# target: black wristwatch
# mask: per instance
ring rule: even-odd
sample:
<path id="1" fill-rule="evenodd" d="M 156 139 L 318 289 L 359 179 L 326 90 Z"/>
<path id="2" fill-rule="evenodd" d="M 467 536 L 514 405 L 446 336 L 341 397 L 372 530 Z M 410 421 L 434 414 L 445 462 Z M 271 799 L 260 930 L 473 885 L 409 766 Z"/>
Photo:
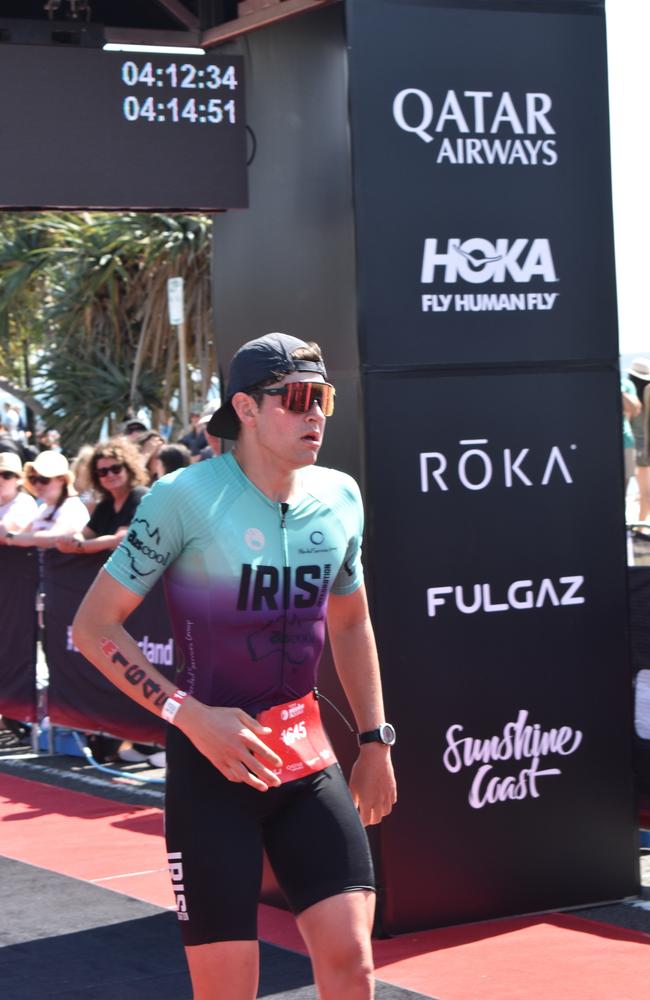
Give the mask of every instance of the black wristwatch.
<path id="1" fill-rule="evenodd" d="M 393 746 L 396 742 L 396 730 L 392 724 L 385 722 L 376 729 L 357 734 L 358 745 L 361 745 L 373 742 L 378 742 L 388 746 Z"/>

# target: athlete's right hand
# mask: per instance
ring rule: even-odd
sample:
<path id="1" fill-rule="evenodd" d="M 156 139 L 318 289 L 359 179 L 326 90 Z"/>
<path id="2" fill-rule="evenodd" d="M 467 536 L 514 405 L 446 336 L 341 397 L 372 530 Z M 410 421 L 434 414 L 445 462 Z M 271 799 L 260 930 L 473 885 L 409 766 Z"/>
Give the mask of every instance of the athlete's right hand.
<path id="1" fill-rule="evenodd" d="M 186 698 L 176 716 L 175 722 L 203 755 L 230 781 L 248 784 L 261 792 L 282 784 L 272 769 L 281 767 L 282 761 L 270 748 L 266 746 L 260 737 L 272 731 L 269 727 L 264 726 L 242 709 L 207 706 L 193 698 Z"/>

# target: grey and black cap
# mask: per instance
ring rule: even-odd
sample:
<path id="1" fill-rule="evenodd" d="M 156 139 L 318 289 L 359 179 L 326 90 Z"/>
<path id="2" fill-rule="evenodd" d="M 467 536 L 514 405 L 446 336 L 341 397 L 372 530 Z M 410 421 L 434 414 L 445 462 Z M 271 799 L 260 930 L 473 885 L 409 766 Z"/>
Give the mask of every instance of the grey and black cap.
<path id="1" fill-rule="evenodd" d="M 225 402 L 213 415 L 206 429 L 209 434 L 222 438 L 233 439 L 237 436 L 239 422 L 232 405 L 232 398 L 237 392 L 246 391 L 273 378 L 280 380 L 286 375 L 296 372 L 307 372 L 327 377 L 324 362 L 293 359 L 290 355 L 300 348 L 308 348 L 308 344 L 299 339 L 283 333 L 275 332 L 245 343 L 235 354 L 231 363 Z"/>

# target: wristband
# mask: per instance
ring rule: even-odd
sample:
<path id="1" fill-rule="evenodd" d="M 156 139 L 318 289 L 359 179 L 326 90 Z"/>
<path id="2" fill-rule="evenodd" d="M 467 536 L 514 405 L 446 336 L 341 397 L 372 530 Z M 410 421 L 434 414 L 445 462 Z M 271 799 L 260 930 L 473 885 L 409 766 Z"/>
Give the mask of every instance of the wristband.
<path id="1" fill-rule="evenodd" d="M 187 692 L 178 690 L 166 700 L 162 708 L 161 717 L 167 722 L 171 724 L 175 724 L 175 718 L 184 700 L 187 696 Z"/>

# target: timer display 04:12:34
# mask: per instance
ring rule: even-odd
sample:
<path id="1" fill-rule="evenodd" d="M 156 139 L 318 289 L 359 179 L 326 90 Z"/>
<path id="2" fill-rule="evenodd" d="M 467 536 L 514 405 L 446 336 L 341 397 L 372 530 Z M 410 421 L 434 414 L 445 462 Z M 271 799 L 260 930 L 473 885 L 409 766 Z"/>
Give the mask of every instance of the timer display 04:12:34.
<path id="1" fill-rule="evenodd" d="M 234 91 L 238 84 L 234 65 L 224 67 L 214 64 L 198 67 L 191 63 L 171 63 L 163 67 L 154 67 L 150 60 L 141 66 L 129 59 L 121 65 L 121 75 L 123 83 L 130 87 L 140 86 L 179 89 L 209 89 L 216 90 L 223 87 Z"/>

